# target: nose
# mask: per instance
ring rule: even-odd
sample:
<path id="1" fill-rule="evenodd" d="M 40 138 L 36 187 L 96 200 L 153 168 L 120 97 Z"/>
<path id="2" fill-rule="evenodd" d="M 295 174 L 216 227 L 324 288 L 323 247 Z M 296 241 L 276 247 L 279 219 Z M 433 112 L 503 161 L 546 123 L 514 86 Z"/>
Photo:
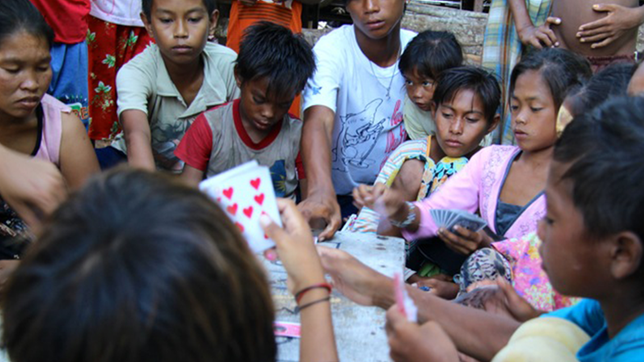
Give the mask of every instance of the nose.
<path id="1" fill-rule="evenodd" d="M 179 19 L 179 20 L 175 22 L 174 35 L 175 38 L 186 38 L 188 34 L 186 21 L 183 19 Z"/>
<path id="2" fill-rule="evenodd" d="M 380 7 L 379 4 L 380 0 L 364 0 L 364 7 L 365 13 L 369 14 L 372 13 L 376 13 L 380 11 Z"/>
<path id="3" fill-rule="evenodd" d="M 271 120 L 273 117 L 275 113 L 274 108 L 272 105 L 267 105 L 263 107 L 262 106 L 261 113 L 260 111 L 262 117 L 268 120 Z"/>
<path id="4" fill-rule="evenodd" d="M 414 99 L 421 99 L 423 94 L 423 91 L 422 86 L 417 85 L 413 85 L 411 91 L 411 98 Z"/>
<path id="5" fill-rule="evenodd" d="M 39 84 L 39 78 L 35 71 L 28 71 L 26 72 L 25 73 L 25 77 L 21 83 L 20 86 L 23 90 L 28 90 L 26 91 L 34 92 L 38 90 Z"/>
<path id="6" fill-rule="evenodd" d="M 450 124 L 450 133 L 455 134 L 461 134 L 463 133 L 464 121 L 461 117 L 456 117 Z"/>

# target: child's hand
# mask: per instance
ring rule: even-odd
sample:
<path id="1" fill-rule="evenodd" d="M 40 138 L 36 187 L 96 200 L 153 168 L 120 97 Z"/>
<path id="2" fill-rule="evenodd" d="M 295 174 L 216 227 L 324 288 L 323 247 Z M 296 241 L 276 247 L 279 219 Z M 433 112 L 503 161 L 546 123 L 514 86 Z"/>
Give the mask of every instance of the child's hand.
<path id="1" fill-rule="evenodd" d="M 415 280 L 413 286 L 420 288 L 424 287 L 429 288 L 428 292 L 433 294 L 441 298 L 446 299 L 452 299 L 456 298 L 459 290 L 459 286 L 452 281 L 451 282 L 451 278 L 446 279 L 439 277 L 422 277 L 418 276 Z"/>
<path id="2" fill-rule="evenodd" d="M 381 183 L 377 183 L 373 186 L 361 185 L 353 190 L 354 204 L 359 208 L 366 206 L 386 218 L 390 218 L 395 215 L 399 214 L 405 207 L 405 198 L 401 196 L 398 192 L 389 188 L 385 185 Z"/>
<path id="3" fill-rule="evenodd" d="M 543 313 L 537 310 L 518 294 L 512 285 L 502 278 L 496 278 L 496 284 L 498 285 L 504 296 L 505 307 L 515 319 L 522 323 L 539 316 Z"/>
<path id="4" fill-rule="evenodd" d="M 581 25 L 576 35 L 582 43 L 592 43 L 591 48 L 597 48 L 604 47 L 621 37 L 628 31 L 639 26 L 642 21 L 642 17 L 640 9 L 634 8 L 630 8 L 614 4 L 595 4 L 592 9 L 597 12 L 605 12 L 606 16 L 598 20 Z"/>
<path id="5" fill-rule="evenodd" d="M 390 350 L 390 356 L 395 362 L 407 361 L 411 362 L 416 361 L 459 361 L 459 356 L 454 344 L 448 336 L 436 322 L 429 321 L 421 326 L 415 323 L 409 322 L 406 318 L 398 309 L 394 304 L 387 312 L 387 319 L 386 328 Z"/>
<path id="6" fill-rule="evenodd" d="M 457 225 L 454 228 L 455 233 L 453 233 L 444 228 L 440 228 L 438 231 L 438 237 L 445 242 L 448 247 L 457 252 L 466 255 L 468 255 L 477 250 L 483 247 L 488 247 L 494 240 L 484 231 L 474 232 Z"/>
<path id="7" fill-rule="evenodd" d="M 551 25 L 557 25 L 561 24 L 561 19 L 554 17 L 548 17 L 543 25 L 539 26 L 540 27 L 530 26 L 526 27 L 518 31 L 518 35 L 522 43 L 526 45 L 531 45 L 538 49 L 542 49 L 544 47 L 558 47 L 559 43 L 555 34 L 550 28 Z"/>
<path id="8" fill-rule="evenodd" d="M 289 288 L 291 293 L 295 293 L 311 285 L 325 282 L 322 266 L 315 247 L 312 234 L 308 224 L 299 211 L 292 200 L 277 198 L 277 204 L 284 227 L 282 229 L 265 215 L 259 219 L 265 232 L 276 244 L 277 253 L 287 272 L 289 279 Z M 270 256 L 275 250 L 271 249 L 265 253 L 270 260 L 275 258 Z"/>
<path id="9" fill-rule="evenodd" d="M 299 210 L 312 227 L 318 227 L 313 225 L 321 222 L 325 223 L 321 226 L 326 228 L 318 235 L 319 241 L 323 241 L 331 239 L 335 233 L 341 226 L 341 211 L 335 195 L 309 194 L 307 198 L 297 205 Z"/>

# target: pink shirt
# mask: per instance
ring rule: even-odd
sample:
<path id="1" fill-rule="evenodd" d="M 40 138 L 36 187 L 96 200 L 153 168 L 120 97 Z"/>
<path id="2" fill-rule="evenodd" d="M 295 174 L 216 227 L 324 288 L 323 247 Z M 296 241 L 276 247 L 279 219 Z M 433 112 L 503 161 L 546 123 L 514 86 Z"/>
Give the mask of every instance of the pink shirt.
<path id="1" fill-rule="evenodd" d="M 60 149 L 62 137 L 62 118 L 61 113 L 71 113 L 71 108 L 46 93 L 41 101 L 43 112 L 42 132 L 39 149 L 34 157 L 51 162 L 60 167 Z"/>

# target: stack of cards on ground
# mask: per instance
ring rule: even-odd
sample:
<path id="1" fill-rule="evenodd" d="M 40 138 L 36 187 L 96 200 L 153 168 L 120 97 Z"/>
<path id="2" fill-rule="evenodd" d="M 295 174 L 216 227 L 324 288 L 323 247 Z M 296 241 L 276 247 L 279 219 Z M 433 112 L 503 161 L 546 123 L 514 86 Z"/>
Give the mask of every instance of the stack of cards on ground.
<path id="1" fill-rule="evenodd" d="M 255 161 L 251 161 L 205 180 L 200 183 L 200 190 L 208 195 L 219 204 L 247 240 L 252 251 L 256 253 L 261 252 L 275 245 L 273 241 L 265 234 L 259 223 L 259 219 L 262 214 L 266 214 L 275 222 L 281 226 L 281 221 L 269 169 L 265 166 L 261 166 Z"/>
<path id="2" fill-rule="evenodd" d="M 434 221 L 439 228 L 443 227 L 451 232 L 454 232 L 454 226 L 458 225 L 472 231 L 477 232 L 483 229 L 488 224 L 481 218 L 468 212 L 460 210 L 432 209 L 430 213 Z"/>

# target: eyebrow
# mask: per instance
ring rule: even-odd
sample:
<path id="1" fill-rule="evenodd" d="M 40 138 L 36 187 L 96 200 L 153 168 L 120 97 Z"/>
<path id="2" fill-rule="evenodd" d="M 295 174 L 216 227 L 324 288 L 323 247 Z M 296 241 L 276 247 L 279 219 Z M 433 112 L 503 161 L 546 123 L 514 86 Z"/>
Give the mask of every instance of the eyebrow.
<path id="1" fill-rule="evenodd" d="M 21 59 L 11 56 L 9 56 L 3 59 L 0 59 L 0 62 L 4 63 L 17 64 L 22 64 L 29 63 Z M 47 55 L 47 56 L 40 59 L 35 62 L 37 63 L 41 63 L 45 62 L 50 63 L 52 59 L 51 55 Z"/>
<path id="2" fill-rule="evenodd" d="M 474 113 L 482 115 L 484 115 L 484 113 L 480 111 L 473 109 L 472 109 L 465 111 L 464 114 L 469 114 Z M 455 108 L 449 105 L 445 104 L 441 104 L 440 107 L 444 107 L 449 109 L 453 111 L 455 111 Z"/>
<path id="3" fill-rule="evenodd" d="M 201 7 L 196 7 L 186 11 L 186 14 L 190 14 L 195 12 L 206 13 L 208 12 Z M 155 12 L 155 13 L 170 14 L 174 14 L 176 13 L 170 10 L 161 8 L 157 8 Z"/>

